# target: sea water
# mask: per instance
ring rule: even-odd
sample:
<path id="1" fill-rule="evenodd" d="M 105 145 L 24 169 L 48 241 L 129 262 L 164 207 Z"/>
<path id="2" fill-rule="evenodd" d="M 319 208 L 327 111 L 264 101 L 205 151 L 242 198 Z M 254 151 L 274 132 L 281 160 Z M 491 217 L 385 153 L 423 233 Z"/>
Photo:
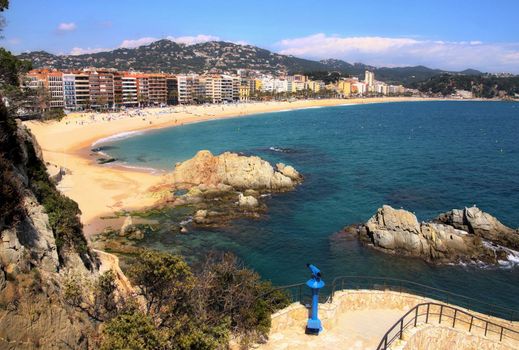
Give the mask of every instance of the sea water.
<path id="1" fill-rule="evenodd" d="M 259 220 L 238 220 L 223 228 L 192 231 L 185 235 L 175 234 L 166 229 L 146 237 L 141 243 L 146 246 L 184 254 L 188 259 L 196 259 L 213 250 L 234 252 L 249 266 L 277 285 L 304 282 L 309 276 L 304 263 L 313 263 L 322 269 L 324 280 L 330 283 L 334 277 L 344 275 L 362 275 L 395 277 L 410 280 L 470 296 L 485 301 L 519 309 L 519 268 L 508 265 L 499 267 L 471 265 L 434 266 L 417 259 L 390 256 L 364 247 L 355 240 L 341 239 L 334 235 L 346 225 L 367 221 L 383 203 L 415 212 L 419 220 L 429 220 L 450 209 L 476 205 L 511 227 L 519 227 L 519 103 L 459 101 L 440 101 L 353 105 L 289 111 L 193 124 L 147 132 L 123 139 L 104 142 L 96 145 L 124 164 L 149 168 L 172 170 L 175 163 L 191 158 L 198 150 L 207 149 L 216 154 L 228 151 L 260 156 L 273 164 L 280 162 L 292 165 L 305 176 L 304 183 L 292 192 L 273 195 L 267 198 L 268 213 Z"/>

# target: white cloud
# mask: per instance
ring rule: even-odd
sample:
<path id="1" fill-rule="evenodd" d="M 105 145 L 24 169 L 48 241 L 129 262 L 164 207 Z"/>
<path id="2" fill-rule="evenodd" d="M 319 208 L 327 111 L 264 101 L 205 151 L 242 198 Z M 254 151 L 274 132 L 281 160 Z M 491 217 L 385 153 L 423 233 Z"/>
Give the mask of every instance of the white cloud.
<path id="1" fill-rule="evenodd" d="M 480 41 L 457 41 L 427 40 L 419 38 L 397 38 L 372 36 L 360 37 L 347 37 L 333 36 L 320 33 L 309 36 L 282 40 L 274 45 L 280 53 L 304 57 L 313 59 L 336 58 L 343 59 L 350 62 L 360 62 L 380 66 L 395 66 L 424 65 L 435 68 L 458 70 L 473 68 L 491 72 L 504 71 L 519 73 L 519 43 L 484 43 Z"/>
<path id="2" fill-rule="evenodd" d="M 77 25 L 73 22 L 63 22 L 59 24 L 57 28 L 57 31 L 62 33 L 66 32 L 70 32 L 75 30 L 77 29 Z"/>
<path id="3" fill-rule="evenodd" d="M 72 55 L 78 55 L 95 53 L 109 51 L 114 49 L 108 48 L 86 48 L 74 47 L 70 52 L 69 54 Z"/>
<path id="4" fill-rule="evenodd" d="M 119 46 L 119 48 L 135 48 L 140 46 L 147 45 L 160 39 L 152 37 L 141 37 L 143 38 L 135 39 L 128 39 L 123 41 Z"/>
<path id="5" fill-rule="evenodd" d="M 200 34 L 195 36 L 181 36 L 177 37 L 171 36 L 167 36 L 166 39 L 179 43 L 191 45 L 204 42 L 221 40 L 218 36 Z M 160 38 L 152 37 L 144 37 L 136 39 L 128 39 L 123 41 L 119 46 L 119 48 L 134 48 L 145 45 L 148 45 L 156 41 L 160 40 Z"/>
<path id="6" fill-rule="evenodd" d="M 404 38 L 367 37 L 349 37 L 327 36 L 323 32 L 305 37 L 293 39 L 285 39 L 278 43 L 283 49 L 279 52 L 283 54 L 302 55 L 317 55 L 324 54 L 331 51 L 338 53 L 356 52 L 371 53 L 381 53 L 393 49 L 397 49 L 417 43 L 418 41 L 414 39 Z"/>
<path id="7" fill-rule="evenodd" d="M 94 53 L 113 50 L 117 48 L 136 48 L 144 45 L 148 45 L 156 41 L 160 40 L 160 38 L 152 37 L 144 37 L 136 39 L 127 39 L 122 41 L 122 43 L 115 48 L 86 48 L 74 47 L 69 54 L 74 55 L 78 55 L 90 53 Z M 192 45 L 198 43 L 222 40 L 217 36 L 202 34 L 194 36 L 181 36 L 177 37 L 171 36 L 167 36 L 166 39 L 180 43 L 188 45 Z M 247 42 L 235 42 L 244 45 Z"/>
<path id="8" fill-rule="evenodd" d="M 171 36 L 167 36 L 166 39 L 179 43 L 185 44 L 187 45 L 191 45 L 204 42 L 213 41 L 217 41 L 221 40 L 220 37 L 216 36 L 203 34 L 198 34 L 200 35 L 192 36 L 183 36 L 177 37 Z"/>

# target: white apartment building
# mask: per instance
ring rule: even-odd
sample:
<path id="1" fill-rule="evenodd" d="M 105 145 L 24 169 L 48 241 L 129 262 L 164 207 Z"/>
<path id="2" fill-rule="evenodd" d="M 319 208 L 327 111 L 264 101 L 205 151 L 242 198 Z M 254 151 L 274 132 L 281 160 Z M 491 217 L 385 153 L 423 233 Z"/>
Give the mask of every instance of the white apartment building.
<path id="1" fill-rule="evenodd" d="M 366 70 L 365 73 L 365 77 L 364 81 L 368 87 L 370 87 L 374 86 L 375 78 L 375 76 L 373 72 Z"/>
<path id="2" fill-rule="evenodd" d="M 64 108 L 63 75 L 60 71 L 55 73 L 48 74 L 48 91 L 50 95 L 49 108 Z"/>
<path id="3" fill-rule="evenodd" d="M 178 93 L 178 100 L 179 104 L 192 104 L 196 101 L 199 96 L 202 96 L 203 91 L 205 96 L 205 86 L 201 89 L 200 79 L 198 75 L 193 74 L 189 75 L 177 75 Z"/>
<path id="4" fill-rule="evenodd" d="M 389 85 L 388 88 L 388 93 L 391 94 L 401 94 L 405 92 L 405 90 L 404 86 L 400 85 L 394 86 L 396 85 Z"/>
<path id="5" fill-rule="evenodd" d="M 387 84 L 380 82 L 375 83 L 374 92 L 379 93 L 377 94 L 387 95 L 388 93 L 388 85 L 385 85 Z"/>
<path id="6" fill-rule="evenodd" d="M 137 78 L 132 76 L 122 76 L 121 80 L 122 88 L 122 105 L 127 107 L 134 106 L 138 105 L 137 82 Z"/>
<path id="7" fill-rule="evenodd" d="M 289 89 L 289 81 L 286 79 L 275 78 L 270 76 L 267 76 L 260 79 L 262 83 L 261 86 L 261 90 L 265 92 L 286 93 L 284 92 L 292 91 L 290 90 Z"/>
<path id="8" fill-rule="evenodd" d="M 222 77 L 219 75 L 212 75 L 210 76 L 206 76 L 200 79 L 200 83 L 205 86 L 205 96 L 207 100 L 211 103 L 222 103 Z"/>
<path id="9" fill-rule="evenodd" d="M 356 82 L 352 84 L 352 88 L 353 86 L 356 90 L 356 93 L 360 95 L 363 95 L 367 93 L 367 84 L 363 82 Z"/>
<path id="10" fill-rule="evenodd" d="M 76 109 L 78 108 L 77 104 L 76 93 L 75 74 L 63 74 L 63 80 L 64 102 L 64 108 L 69 109 Z"/>

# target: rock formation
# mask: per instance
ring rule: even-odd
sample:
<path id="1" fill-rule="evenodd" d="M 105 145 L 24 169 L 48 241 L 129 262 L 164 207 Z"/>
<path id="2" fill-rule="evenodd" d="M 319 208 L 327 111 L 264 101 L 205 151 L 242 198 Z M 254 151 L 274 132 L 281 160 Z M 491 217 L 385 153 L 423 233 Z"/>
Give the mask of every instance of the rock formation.
<path id="1" fill-rule="evenodd" d="M 476 207 L 469 207 L 471 208 L 459 209 L 454 209 L 448 212 L 439 215 L 434 221 L 448 225 L 475 235 L 494 243 L 502 245 L 515 250 L 519 250 L 519 230 L 512 229 L 504 225 L 494 217 L 489 214 L 482 211 Z"/>
<path id="2" fill-rule="evenodd" d="M 240 207 L 253 208 L 258 206 L 259 204 L 257 199 L 253 196 L 248 196 L 244 195 L 241 193 L 239 193 L 238 203 Z"/>
<path id="3" fill-rule="evenodd" d="M 518 232 L 503 225 L 497 219 L 475 207 L 462 210 L 454 210 L 441 215 L 432 222 L 419 222 L 414 214 L 405 210 L 400 210 L 384 205 L 375 215 L 368 220 L 366 224 L 349 226 L 344 231 L 356 233 L 362 241 L 379 250 L 389 253 L 407 256 L 418 257 L 430 262 L 443 263 L 465 261 L 495 263 L 507 259 L 510 254 L 515 254 L 515 243 L 519 236 Z"/>
<path id="4" fill-rule="evenodd" d="M 275 170 L 267 161 L 255 156 L 242 156 L 235 153 L 226 152 L 218 156 L 214 156 L 210 151 L 203 150 L 196 153 L 195 157 L 184 162 L 177 164 L 172 175 L 173 182 L 176 184 L 184 184 L 190 186 L 203 184 L 209 186 L 214 186 L 222 184 L 230 186 L 235 189 L 242 190 L 251 189 L 263 191 L 280 191 L 289 190 L 295 187 L 302 179 L 300 175 L 293 167 L 282 164 L 278 164 Z"/>
<path id="5" fill-rule="evenodd" d="M 90 250 L 82 233 L 77 205 L 57 191 L 41 159 L 41 151 L 28 130 L 10 117 L 4 107 L 0 103 L 0 201 L 0 349 L 62 349 L 66 348 L 83 349 L 93 348 L 96 339 L 96 323 L 84 312 L 64 302 L 64 280 L 67 273 L 75 273 L 87 276 L 87 284 L 99 276 L 100 262 L 95 254 Z"/>
<path id="6" fill-rule="evenodd" d="M 196 212 L 193 216 L 193 223 L 197 225 L 210 226 L 218 226 L 240 216 L 245 216 L 254 218 L 259 217 L 259 213 L 266 210 L 265 205 L 261 202 L 262 194 L 276 192 L 282 192 L 294 189 L 302 180 L 302 176 L 291 166 L 279 162 L 275 168 L 268 162 L 256 156 L 244 156 L 228 152 L 215 156 L 207 150 L 201 150 L 191 159 L 177 164 L 174 170 L 169 176 L 169 183 L 172 183 L 176 190 L 187 190 L 186 193 L 176 196 L 172 200 L 174 205 L 188 205 L 193 206 Z"/>

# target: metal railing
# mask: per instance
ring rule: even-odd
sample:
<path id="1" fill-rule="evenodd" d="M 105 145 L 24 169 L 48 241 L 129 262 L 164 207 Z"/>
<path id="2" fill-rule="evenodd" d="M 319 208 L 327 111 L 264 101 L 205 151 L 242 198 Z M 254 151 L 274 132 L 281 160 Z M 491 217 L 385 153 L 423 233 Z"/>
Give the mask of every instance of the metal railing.
<path id="1" fill-rule="evenodd" d="M 446 325 L 455 329 L 462 329 L 476 335 L 482 335 L 491 339 L 500 341 L 507 340 L 514 342 L 516 345 L 519 344 L 519 331 L 509 328 L 487 320 L 478 316 L 452 306 L 438 303 L 429 302 L 416 305 L 397 321 L 385 334 L 378 345 L 377 350 L 387 350 L 390 345 L 397 339 L 403 339 L 405 330 L 411 327 L 415 327 L 420 323 L 430 324 L 435 323 L 436 318 L 439 325 Z"/>
<path id="2" fill-rule="evenodd" d="M 332 302 L 336 292 L 346 289 L 355 290 L 364 289 L 371 290 L 394 291 L 404 293 L 408 293 L 429 298 L 475 311 L 510 321 L 519 321 L 519 310 L 517 310 L 482 301 L 475 298 L 414 282 L 401 279 L 385 277 L 361 276 L 339 276 L 333 280 L 331 284 L 326 285 L 321 291 L 319 298 L 319 303 Z M 299 302 L 305 305 L 310 304 L 311 296 L 311 291 L 304 282 L 290 285 L 277 287 L 273 290 L 282 290 L 289 295 L 290 299 L 294 302 Z"/>
<path id="3" fill-rule="evenodd" d="M 509 321 L 517 321 L 519 317 L 519 311 L 479 300 L 475 298 L 414 282 L 396 278 L 365 276 L 339 276 L 332 281 L 331 285 L 327 285 L 320 294 L 320 303 L 332 303 L 336 292 L 347 289 L 357 289 L 392 291 L 408 293 L 437 300 L 440 302 L 427 302 L 416 305 L 397 321 L 384 335 L 377 350 L 385 350 L 397 339 L 402 339 L 405 330 L 412 325 L 416 327 L 418 323 L 432 323 L 436 318 L 439 324 L 447 324 L 456 329 L 462 327 L 473 334 L 478 332 L 485 337 L 492 336 L 498 341 L 508 340 L 517 342 L 513 345 L 519 345 L 519 331 L 497 324 L 477 315 L 447 304 L 453 304 L 473 311 L 500 318 Z M 309 307 L 311 299 L 311 290 L 303 283 L 278 287 L 270 291 L 283 290 L 293 302 L 298 302 Z"/>
<path id="4" fill-rule="evenodd" d="M 339 276 L 332 281 L 330 296 L 330 301 L 333 301 L 334 294 L 339 290 L 348 289 L 390 290 L 400 292 L 405 292 L 437 300 L 448 304 L 452 304 L 489 315 L 501 318 L 510 321 L 515 321 L 519 320 L 519 311 L 479 300 L 475 298 L 414 282 L 401 279 L 385 277 L 361 276 Z"/>

